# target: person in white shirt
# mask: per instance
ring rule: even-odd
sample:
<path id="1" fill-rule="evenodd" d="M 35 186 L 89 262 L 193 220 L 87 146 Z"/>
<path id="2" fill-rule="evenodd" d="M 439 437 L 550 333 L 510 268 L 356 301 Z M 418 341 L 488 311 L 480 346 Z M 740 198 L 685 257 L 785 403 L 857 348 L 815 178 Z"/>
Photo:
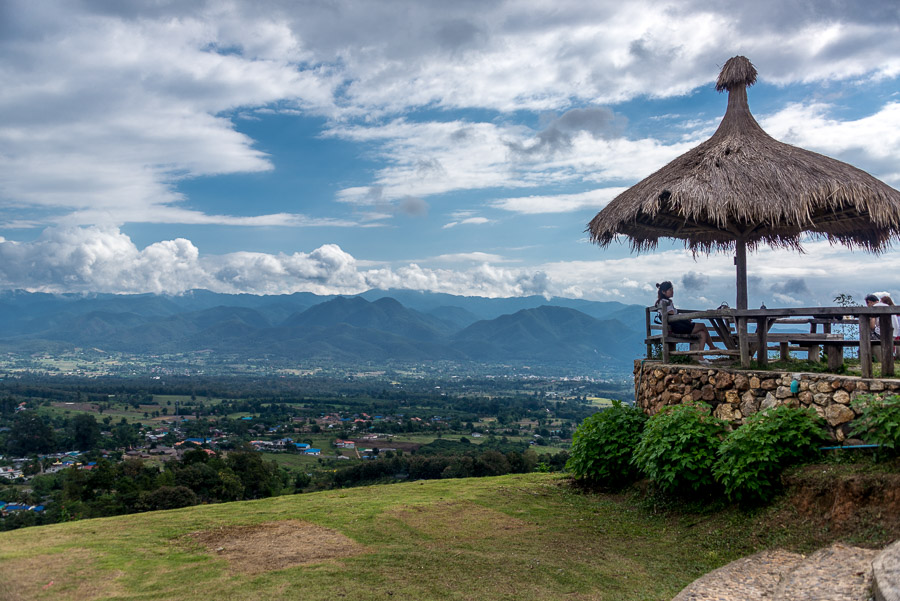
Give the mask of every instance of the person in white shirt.
<path id="1" fill-rule="evenodd" d="M 881 307 L 893 305 L 893 302 L 888 295 L 881 299 L 877 296 L 873 294 L 868 294 L 865 298 L 866 305 L 869 307 Z M 880 326 L 880 319 L 872 316 L 869 320 L 873 339 L 878 340 L 882 340 L 882 334 Z M 887 335 L 893 338 L 900 330 L 900 322 L 897 315 L 891 315 L 892 332 Z M 884 302 L 884 298 L 891 300 L 891 303 Z"/>

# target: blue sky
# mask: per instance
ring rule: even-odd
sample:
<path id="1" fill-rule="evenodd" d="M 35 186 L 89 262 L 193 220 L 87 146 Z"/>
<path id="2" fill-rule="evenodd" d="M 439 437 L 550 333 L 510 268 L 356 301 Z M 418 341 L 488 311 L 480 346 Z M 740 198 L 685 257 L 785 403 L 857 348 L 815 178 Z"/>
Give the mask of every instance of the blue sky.
<path id="1" fill-rule="evenodd" d="M 655 281 L 675 280 L 681 305 L 716 304 L 734 297 L 732 256 L 693 257 L 676 244 L 635 256 L 625 244 L 602 250 L 586 242 L 585 225 L 616 194 L 712 135 L 728 100 L 712 88 L 719 69 L 730 56 L 746 55 L 759 70 L 759 83 L 749 90 L 750 110 L 775 138 L 845 160 L 897 187 L 900 183 L 900 13 L 897 2 L 735 2 L 427 1 L 97 2 L 5 0 L 0 9 L 0 287 L 63 292 L 179 293 L 194 288 L 269 295 L 299 291 L 352 294 L 371 288 L 403 288 L 485 296 L 537 294 L 642 303 L 652 300 Z M 884 291 L 900 296 L 900 254 L 895 250 L 876 257 L 809 240 L 805 255 L 763 249 L 748 258 L 751 301 L 777 306 L 828 304 L 836 294 Z"/>

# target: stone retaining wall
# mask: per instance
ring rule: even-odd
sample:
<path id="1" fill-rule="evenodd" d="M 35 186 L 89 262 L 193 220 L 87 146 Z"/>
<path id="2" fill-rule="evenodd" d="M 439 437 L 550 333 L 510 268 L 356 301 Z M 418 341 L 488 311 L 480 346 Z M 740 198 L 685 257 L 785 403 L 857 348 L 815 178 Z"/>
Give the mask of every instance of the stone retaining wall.
<path id="1" fill-rule="evenodd" d="M 793 373 L 765 371 L 732 370 L 685 364 L 663 364 L 658 361 L 635 360 L 635 404 L 649 415 L 653 415 L 666 405 L 675 405 L 687 400 L 704 402 L 712 406 L 715 416 L 738 425 L 747 417 L 760 410 L 782 405 L 812 408 L 825 419 L 836 441 L 845 441 L 849 436 L 852 420 L 859 416 L 850 403 L 861 394 L 883 395 L 900 393 L 900 379 L 863 379 L 858 377 L 816 373 Z M 797 393 L 791 393 L 791 381 L 798 378 Z"/>

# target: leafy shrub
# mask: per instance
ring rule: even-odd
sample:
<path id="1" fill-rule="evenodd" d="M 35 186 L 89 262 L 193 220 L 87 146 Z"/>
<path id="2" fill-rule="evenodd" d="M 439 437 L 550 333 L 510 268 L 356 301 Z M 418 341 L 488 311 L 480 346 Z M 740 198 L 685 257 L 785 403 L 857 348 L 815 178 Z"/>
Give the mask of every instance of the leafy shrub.
<path id="1" fill-rule="evenodd" d="M 570 458 L 566 464 L 566 469 L 574 475 L 576 479 L 589 480 L 613 487 L 621 486 L 634 480 L 639 474 L 631 462 L 633 450 L 638 442 L 647 417 L 642 411 L 624 404 L 619 401 L 613 401 L 612 407 L 594 414 L 583 421 L 574 432 Z"/>
<path id="2" fill-rule="evenodd" d="M 724 431 L 724 422 L 710 415 L 710 406 L 703 404 L 684 404 L 666 408 L 649 419 L 634 453 L 633 462 L 645 474 L 664 492 L 675 493 L 700 490 L 711 487 L 714 483 L 711 469 L 716 459 L 716 453 Z"/>
<path id="3" fill-rule="evenodd" d="M 877 399 L 869 395 L 861 396 L 853 402 L 854 408 L 861 410 L 861 416 L 856 420 L 851 435 L 855 437 L 861 437 L 868 443 L 880 445 L 880 454 L 891 456 L 897 455 L 900 451 L 900 396 L 894 395 L 881 399 Z"/>
<path id="4" fill-rule="evenodd" d="M 726 493 L 731 500 L 762 501 L 770 499 L 780 484 L 780 474 L 787 467 L 812 457 L 819 443 L 826 439 L 821 419 L 812 410 L 781 406 L 776 408 L 754 414 L 741 426 L 729 434 L 719 448 L 719 457 L 713 468 L 714 477 L 724 486 Z"/>

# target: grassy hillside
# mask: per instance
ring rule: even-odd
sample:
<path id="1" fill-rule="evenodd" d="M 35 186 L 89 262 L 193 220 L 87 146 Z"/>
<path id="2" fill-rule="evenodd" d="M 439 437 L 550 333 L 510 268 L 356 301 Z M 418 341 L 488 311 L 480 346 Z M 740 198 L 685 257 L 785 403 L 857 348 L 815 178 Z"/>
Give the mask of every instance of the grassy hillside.
<path id="1" fill-rule="evenodd" d="M 590 494 L 574 490 L 563 476 L 548 474 L 529 474 L 490 478 L 418 482 L 343 490 L 84 521 L 0 533 L 0 599 L 15 601 L 50 599 L 184 600 L 189 599 L 270 600 L 406 599 L 509 600 L 599 599 L 608 600 L 670 599 L 697 576 L 766 545 L 803 545 L 802 532 L 787 522 L 776 528 L 763 517 L 731 510 L 700 515 L 653 511 L 639 506 L 631 497 Z"/>

